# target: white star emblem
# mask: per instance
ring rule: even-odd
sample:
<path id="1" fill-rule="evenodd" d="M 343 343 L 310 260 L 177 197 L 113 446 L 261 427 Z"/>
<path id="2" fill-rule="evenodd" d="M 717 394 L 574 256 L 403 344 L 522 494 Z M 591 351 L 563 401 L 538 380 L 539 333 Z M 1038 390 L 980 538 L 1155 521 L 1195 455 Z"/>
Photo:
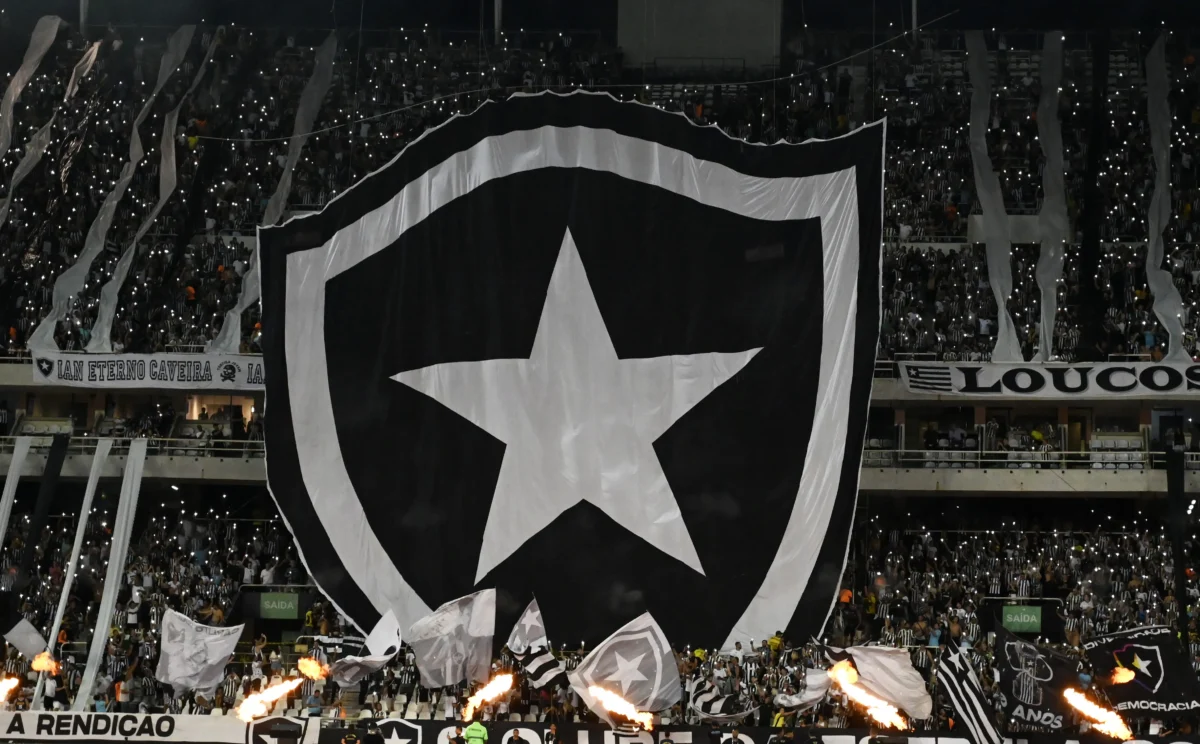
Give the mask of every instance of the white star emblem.
<path id="1" fill-rule="evenodd" d="M 397 374 L 391 378 L 431 397 L 507 444 L 483 536 L 476 576 L 477 582 L 566 510 L 585 500 L 594 505 L 623 527 L 699 573 L 704 572 L 679 507 L 652 444 L 694 406 L 741 370 L 760 349 L 632 359 L 619 359 L 590 286 L 585 269 L 571 235 L 567 231 L 553 271 L 531 353 L 528 359 L 501 359 L 445 363 Z"/>
<path id="2" fill-rule="evenodd" d="M 532 611 L 524 614 L 521 623 L 527 635 L 531 627 L 543 628 L 540 618 L 540 611 Z"/>
<path id="3" fill-rule="evenodd" d="M 619 652 L 613 651 L 618 666 L 617 670 L 607 677 L 604 681 L 616 681 L 621 685 L 622 695 L 626 695 L 628 685 L 633 682 L 640 681 L 647 681 L 647 677 L 640 671 L 639 666 L 645 655 L 644 653 L 627 660 Z"/>
<path id="4" fill-rule="evenodd" d="M 1133 662 L 1133 666 L 1141 672 L 1151 677 L 1150 665 L 1153 663 L 1153 660 L 1147 660 L 1143 659 L 1135 653 Z"/>
<path id="5" fill-rule="evenodd" d="M 384 741 L 397 744 L 408 744 L 414 740 L 411 738 L 405 738 L 400 735 L 399 726 L 392 727 Z"/>

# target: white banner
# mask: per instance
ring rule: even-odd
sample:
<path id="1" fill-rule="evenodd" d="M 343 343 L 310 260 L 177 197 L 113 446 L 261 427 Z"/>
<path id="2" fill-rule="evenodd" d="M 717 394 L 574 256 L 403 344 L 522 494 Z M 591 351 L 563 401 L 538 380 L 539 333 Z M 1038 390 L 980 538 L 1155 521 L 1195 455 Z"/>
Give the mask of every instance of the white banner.
<path id="1" fill-rule="evenodd" d="M 17 712 L 0 714 L 0 737 L 7 741 L 163 741 L 202 744 L 271 744 L 284 740 L 298 744 L 316 744 L 320 726 L 310 724 L 307 719 L 272 716 L 247 724 L 232 716 L 128 714 L 73 712 Z"/>
<path id="2" fill-rule="evenodd" d="M 173 610 L 168 610 L 163 618 L 160 660 L 156 672 L 156 680 L 181 690 L 211 691 L 220 683 L 224 675 L 224 669 L 235 648 L 244 626 L 216 627 L 200 624 Z"/>
<path id="3" fill-rule="evenodd" d="M 1138 362 L 1134 363 L 1016 364 L 898 362 L 900 375 L 908 391 L 916 394 L 986 397 L 1076 399 L 1123 397 L 1186 397 L 1200 394 L 1200 364 Z"/>
<path id="4" fill-rule="evenodd" d="M 77 387 L 143 389 L 147 388 L 191 390 L 204 389 L 235 390 L 261 390 L 264 385 L 262 357 L 256 355 L 167 353 L 159 354 L 85 354 L 47 350 L 34 355 L 33 380 L 35 384 Z"/>

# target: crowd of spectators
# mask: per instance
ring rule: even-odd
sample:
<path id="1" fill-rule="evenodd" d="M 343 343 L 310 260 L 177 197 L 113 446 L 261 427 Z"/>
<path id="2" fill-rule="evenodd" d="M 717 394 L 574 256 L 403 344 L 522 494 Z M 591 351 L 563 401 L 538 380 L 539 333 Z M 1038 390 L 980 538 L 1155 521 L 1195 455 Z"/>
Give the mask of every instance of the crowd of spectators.
<path id="1" fill-rule="evenodd" d="M 961 35 L 929 33 L 901 39 L 864 54 L 864 44 L 818 33 L 794 39 L 767 82 L 745 82 L 750 72 L 622 69 L 620 53 L 594 35 L 505 33 L 497 42 L 425 29 L 360 34 L 339 46 L 329 90 L 294 171 L 288 211 L 317 210 L 428 129 L 483 102 L 515 91 L 605 89 L 674 110 L 748 140 L 772 141 L 834 136 L 880 116 L 889 119 L 883 355 L 916 354 L 951 360 L 988 358 L 998 320 L 982 247 L 966 243 L 969 214 L 978 213 L 967 130 L 970 90 Z M 79 299 L 55 332 L 60 348 L 81 349 L 89 342 L 101 288 L 158 194 L 159 124 L 188 88 L 210 43 L 217 42 L 206 78 L 184 103 L 174 141 L 179 183 L 171 200 L 139 245 L 120 295 L 111 338 L 116 351 L 200 351 L 214 336 L 238 296 L 254 250 L 253 232 L 280 177 L 300 95 L 312 72 L 320 38 L 224 27 L 197 32 L 184 62 L 155 100 L 141 136 L 147 150 Z M 128 127 L 151 90 L 165 39 L 153 36 L 125 39 L 110 29 L 94 70 L 71 101 L 61 104 L 66 80 L 85 42 L 65 30 L 14 109 L 14 144 L 0 162 L 2 190 L 38 125 L 56 113 L 54 139 L 41 163 L 15 193 L 12 214 L 0 229 L 0 288 L 9 299 L 2 317 L 10 350 L 20 350 L 49 307 L 53 281 L 78 253 L 95 213 L 127 157 Z M 1167 336 L 1153 315 L 1143 273 L 1152 174 L 1141 65 L 1149 40 L 1135 34 L 1119 37 L 1110 55 L 1110 156 L 1099 178 L 1104 248 L 1101 277 L 1084 278 L 1068 256 L 1052 344 L 1056 357 L 1066 360 L 1103 354 L 1160 356 Z M 1034 214 L 1041 208 L 1044 159 L 1037 141 L 1040 39 L 989 35 L 994 102 L 987 140 L 1010 214 Z M 1200 89 L 1186 34 L 1168 37 L 1173 117 L 1171 220 L 1166 232 L 1170 267 L 1189 310 L 1200 293 L 1200 260 L 1195 243 L 1200 204 L 1194 149 L 1200 118 Z M 1080 240 L 1092 61 L 1085 45 L 1068 40 L 1060 105 L 1073 240 Z M 1014 291 L 1006 301 L 1027 357 L 1034 355 L 1041 329 L 1036 245 L 1016 245 L 1012 254 Z M 1096 311 L 1106 315 L 1105 336 L 1081 350 L 1078 320 Z M 254 306 L 243 319 L 243 350 L 256 351 L 261 326 Z M 1080 307 L 1080 282 L 1101 282 L 1104 308 Z M 1190 311 L 1185 321 L 1192 345 L 1200 318 Z"/>
<path id="2" fill-rule="evenodd" d="M 127 280 L 122 286 L 111 336 L 114 351 L 198 351 L 217 334 L 225 314 L 236 302 L 253 253 L 253 235 L 283 170 L 299 98 L 313 71 L 318 38 L 302 39 L 284 34 L 222 27 L 196 33 L 186 58 L 155 101 L 141 133 L 146 150 L 80 297 L 54 334 L 60 349 L 85 349 L 99 308 L 100 291 L 158 195 L 159 129 L 164 114 L 179 104 L 212 41 L 217 45 L 204 80 L 183 104 L 174 141 L 179 178 L 175 194 L 137 247 Z M 619 79 L 619 56 L 588 35 L 513 33 L 493 44 L 415 30 L 360 35 L 338 47 L 332 83 L 293 175 L 288 211 L 314 210 L 387 161 L 422 132 L 491 98 L 521 91 L 604 86 Z M 93 72 L 69 104 L 58 103 L 84 42 L 77 35 L 60 38 L 14 111 L 14 145 L 0 165 L 6 175 L 14 170 L 36 125 L 58 110 L 55 138 L 40 164 L 16 192 L 12 216 L 0 229 L 0 285 L 13 300 L 3 317 L 9 350 L 21 349 L 49 307 L 54 280 L 79 253 L 91 221 L 127 157 L 129 127 L 152 87 L 165 39 L 141 37 L 127 43 L 111 30 Z M 245 317 L 244 347 L 257 351 L 257 308 Z"/>
<path id="3" fill-rule="evenodd" d="M 1040 641 L 1067 655 L 1078 655 L 1083 641 L 1132 626 L 1176 623 L 1182 606 L 1174 595 L 1176 562 L 1160 519 L 1124 502 L 1061 523 L 1065 529 L 1045 529 L 1033 522 L 994 518 L 994 513 L 1018 513 L 998 503 L 968 512 L 944 501 L 922 505 L 926 515 L 885 514 L 868 519 L 855 531 L 841 595 L 820 642 L 834 646 L 880 644 L 905 648 L 936 698 L 936 655 L 940 647 L 953 643 L 971 652 L 989 693 L 998 696 L 991 671 L 998 607 L 1006 601 L 1044 606 Z M 161 616 L 169 608 L 211 625 L 225 625 L 243 584 L 307 584 L 307 577 L 279 520 L 251 522 L 227 518 L 218 510 L 156 509 L 131 547 L 99 677 L 93 690 L 80 691 L 86 642 L 94 625 L 110 535 L 110 511 L 102 504 L 90 516 L 79 576 L 70 595 L 59 640 L 62 670 L 46 693 L 51 705 L 67 706 L 76 694 L 88 694 L 97 711 L 164 711 L 198 713 L 233 709 L 247 694 L 295 675 L 298 649 L 262 635 L 238 649 L 219 688 L 208 695 L 177 695 L 154 680 Z M 681 673 L 692 689 L 709 683 L 735 700 L 726 710 L 748 710 L 742 725 L 842 727 L 860 724 L 862 712 L 835 689 L 799 711 L 778 698 L 804 693 L 811 670 L 830 666 L 820 643 L 778 634 L 744 649 L 677 649 Z M 463 685 L 437 690 L 422 689 L 411 651 L 406 647 L 386 669 L 343 691 L 331 682 L 306 682 L 280 704 L 296 714 L 340 718 L 412 716 L 417 709 L 436 718 L 454 718 L 472 690 Z M 481 709 L 482 720 L 534 720 L 551 724 L 595 720 L 569 688 L 559 684 L 534 689 L 517 659 L 504 650 L 494 667 L 517 672 L 514 691 Z M 20 609 L 34 624 L 47 629 L 57 603 L 73 532 L 70 518 L 54 519 L 36 544 L 36 583 Z M 329 663 L 354 631 L 328 603 L 317 601 L 296 624 L 310 655 Z M 24 517 L 15 520 L 3 556 L 5 569 L 31 540 Z M 663 716 L 677 722 L 703 723 L 685 699 Z M 917 730 L 945 730 L 949 724 L 942 704 L 928 720 L 912 722 Z M 1189 618 L 1189 645 L 1200 670 L 1200 628 Z M 28 662 L 10 649 L 6 663 L 8 673 L 26 674 Z M 565 668 L 574 668 L 585 651 L 558 649 Z M 12 704 L 26 707 L 32 696 L 32 682 Z M 1187 604 L 1200 599 L 1189 570 Z M 1193 561 L 1195 545 L 1188 542 L 1184 553 Z M 1072 529 L 1079 524 L 1099 524 L 1095 529 Z M 924 524 L 932 513 L 938 528 Z M 1149 722 L 1131 722 L 1139 732 Z M 989 529 L 960 529 L 988 523 Z"/>
<path id="4" fill-rule="evenodd" d="M 1006 516 L 1020 513 L 1020 504 L 971 506 L 973 514 L 944 500 L 930 500 L 917 515 L 892 506 L 856 530 L 841 594 L 821 641 L 791 642 L 780 635 L 761 642 L 761 647 L 694 654 L 705 658 L 687 662 L 724 694 L 739 696 L 741 706 L 755 711 L 747 720 L 754 725 L 865 726 L 862 710 L 834 691 L 811 708 L 793 713 L 776 702 L 777 694 L 794 695 L 805 688 L 808 671 L 830 666 L 823 647 L 871 644 L 905 648 L 936 702 L 930 719 L 911 721 L 916 731 L 950 730 L 948 707 L 936 681 L 937 654 L 947 644 L 965 649 L 976 665 L 986 691 L 1000 712 L 1004 704 L 992 669 L 1000 607 L 1006 603 L 1043 606 L 1039 642 L 1078 662 L 1082 686 L 1086 686 L 1088 669 L 1080 644 L 1103 634 L 1140 626 L 1176 623 L 1182 606 L 1175 596 L 1175 559 L 1161 521 L 1130 504 L 1110 509 L 1078 510 L 1061 523 L 1066 529 L 1044 529 L 1032 521 Z M 1189 649 L 1200 671 L 1200 634 L 1194 617 L 1187 620 Z M 1189 567 L 1185 605 L 1193 605 L 1200 596 Z M 1155 723 L 1148 719 L 1129 720 L 1135 732 L 1143 734 Z M 1008 731 L 1037 730 L 1019 721 L 1003 720 Z M 937 524 L 978 527 L 972 530 L 931 528 L 925 519 Z M 1066 733 L 1079 733 L 1080 719 L 1066 721 Z M 1195 545 L 1189 541 L 1184 549 L 1190 566 Z M 1071 529 L 1084 524 L 1100 525 L 1094 529 Z M 1177 722 L 1157 721 L 1170 729 Z"/>
<path id="5" fill-rule="evenodd" d="M 148 507 L 149 517 L 130 543 L 113 615 L 106 622 L 97 617 L 106 575 L 114 518 L 111 500 L 100 494 L 87 522 L 82 550 L 54 644 L 62 668 L 44 691 L 48 706 L 68 707 L 80 690 L 92 635 L 97 626 L 108 630 L 99 676 L 89 694 L 96 711 L 195 710 L 196 699 L 178 697 L 154 679 L 160 641 L 161 619 L 168 609 L 209 625 L 224 625 L 244 584 L 304 586 L 309 582 L 280 519 L 240 519 L 235 515 L 247 507 L 222 498 L 221 508 L 169 508 L 165 502 Z M 5 584 L 11 585 L 27 544 L 34 547 L 30 583 L 23 589 L 18 611 L 45 635 L 51 635 L 74 539 L 74 519 L 64 516 L 52 519 L 37 541 L 29 533 L 29 516 L 14 517 L 0 560 Z M 28 660 L 9 647 L 5 651 L 6 673 L 23 677 L 28 682 L 10 703 L 18 707 L 27 707 L 33 698 L 36 674 L 30 673 Z M 257 660 L 268 673 L 262 643 L 238 653 L 236 660 L 248 668 Z"/>

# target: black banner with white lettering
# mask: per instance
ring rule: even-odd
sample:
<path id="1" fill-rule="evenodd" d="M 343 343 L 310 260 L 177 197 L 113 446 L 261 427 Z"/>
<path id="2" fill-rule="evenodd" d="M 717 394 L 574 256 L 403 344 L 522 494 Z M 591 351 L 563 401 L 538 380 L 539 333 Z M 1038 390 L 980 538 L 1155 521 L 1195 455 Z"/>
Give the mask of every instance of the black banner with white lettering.
<path id="1" fill-rule="evenodd" d="M 982 397 L 1033 398 L 1065 398 L 1092 399 L 1118 397 L 1183 397 L 1200 395 L 1200 364 L 1154 363 L 1041 364 L 1037 363 L 1018 364 L 898 362 L 897 367 L 907 390 L 913 394 Z"/>
<path id="2" fill-rule="evenodd" d="M 997 627 L 996 649 L 994 664 L 1000 675 L 1000 691 L 1003 698 L 1002 706 L 1008 721 L 1029 726 L 1036 726 L 1051 731 L 1061 731 L 1065 724 L 1070 725 L 1070 707 L 1062 696 L 1063 688 L 1078 685 L 1078 674 L 1074 666 L 1040 650 L 1036 644 L 1024 640 L 1002 627 Z"/>
<path id="3" fill-rule="evenodd" d="M 32 377 L 35 384 L 43 385 L 113 389 L 240 390 L 250 391 L 264 389 L 263 359 L 256 355 L 171 353 L 153 354 L 88 354 L 53 351 L 38 353 L 34 358 Z"/>
<path id="4" fill-rule="evenodd" d="M 1200 690 L 1195 673 L 1184 656 L 1174 630 L 1165 626 L 1149 626 L 1112 634 L 1084 643 L 1084 649 L 1094 669 L 1096 681 L 1109 680 L 1113 682 L 1106 690 L 1113 707 L 1125 717 L 1151 716 L 1159 718 L 1192 713 L 1200 709 Z M 1119 684 L 1113 674 L 1119 669 L 1127 670 L 1125 674 L 1132 673 L 1130 681 Z"/>

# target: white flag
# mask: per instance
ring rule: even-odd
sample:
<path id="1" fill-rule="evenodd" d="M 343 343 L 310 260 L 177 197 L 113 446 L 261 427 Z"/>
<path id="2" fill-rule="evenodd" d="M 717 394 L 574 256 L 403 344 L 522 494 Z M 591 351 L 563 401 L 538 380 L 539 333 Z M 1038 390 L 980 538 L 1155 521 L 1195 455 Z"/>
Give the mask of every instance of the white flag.
<path id="1" fill-rule="evenodd" d="M 48 645 L 41 632 L 26 619 L 22 618 L 11 628 L 3 634 L 5 641 L 16 649 L 23 655 L 29 659 L 33 659 L 36 655 L 47 649 Z"/>
<path id="2" fill-rule="evenodd" d="M 877 646 L 858 646 L 845 649 L 851 656 L 858 671 L 859 684 L 868 691 L 900 708 L 915 720 L 924 720 L 930 717 L 932 710 L 932 701 L 921 676 L 912 665 L 910 653 L 905 649 Z"/>
<path id="3" fill-rule="evenodd" d="M 401 633 L 399 623 L 393 611 L 389 610 L 378 622 L 365 641 L 367 656 L 346 656 L 336 660 L 330 666 L 330 676 L 340 687 L 347 687 L 358 683 L 367 676 L 383 668 L 400 651 Z"/>
<path id="4" fill-rule="evenodd" d="M 805 688 L 793 695 L 777 694 L 774 699 L 775 705 L 785 708 L 796 708 L 800 711 L 806 710 L 823 701 L 828 693 L 831 683 L 828 672 L 818 669 L 807 669 L 805 677 Z"/>
<path id="5" fill-rule="evenodd" d="M 624 626 L 606 639 L 584 659 L 578 667 L 567 675 L 571 686 L 593 712 L 611 725 L 624 722 L 614 720 L 588 691 L 588 686 L 597 686 L 619 695 L 640 710 L 654 712 L 667 709 L 681 700 L 683 692 L 674 655 L 664 633 L 649 613 L 645 613 Z"/>
<path id="6" fill-rule="evenodd" d="M 444 604 L 432 613 L 413 624 L 408 633 L 409 643 L 413 650 L 423 686 L 429 688 L 444 687 L 463 680 L 484 682 L 489 676 L 495 620 L 496 589 L 487 589 Z"/>
<path id="7" fill-rule="evenodd" d="M 515 654 L 525 654 L 528 650 L 540 648 L 549 649 L 549 644 L 536 598 L 527 607 L 513 628 L 506 645 Z"/>
<path id="8" fill-rule="evenodd" d="M 224 679 L 226 665 L 235 648 L 244 626 L 222 627 L 207 626 L 193 621 L 178 612 L 167 610 L 162 620 L 162 633 L 159 661 L 155 678 L 160 682 L 174 686 L 178 690 L 211 691 Z"/>

